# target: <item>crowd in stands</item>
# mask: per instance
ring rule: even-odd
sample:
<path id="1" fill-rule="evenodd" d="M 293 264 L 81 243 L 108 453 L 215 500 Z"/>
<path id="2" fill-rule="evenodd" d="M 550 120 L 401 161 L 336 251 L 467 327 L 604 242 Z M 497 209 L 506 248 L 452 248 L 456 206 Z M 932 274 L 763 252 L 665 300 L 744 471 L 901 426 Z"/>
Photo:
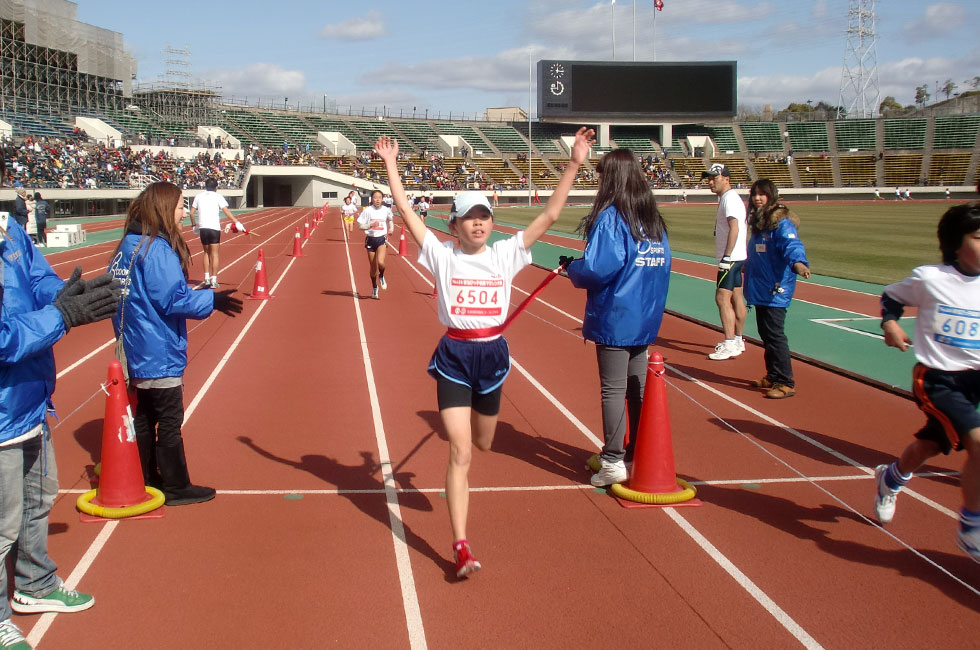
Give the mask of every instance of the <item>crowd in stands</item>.
<path id="1" fill-rule="evenodd" d="M 140 186 L 141 181 L 166 180 L 185 188 L 203 187 L 205 178 L 215 177 L 223 188 L 238 187 L 245 167 L 241 160 L 226 160 L 218 151 L 211 155 L 202 153 L 188 160 L 176 159 L 166 152 L 136 151 L 129 147 L 116 148 L 84 138 L 38 138 L 26 137 L 18 143 L 6 137 L 2 142 L 3 155 L 7 163 L 4 184 L 11 187 L 78 189 L 126 189 Z"/>

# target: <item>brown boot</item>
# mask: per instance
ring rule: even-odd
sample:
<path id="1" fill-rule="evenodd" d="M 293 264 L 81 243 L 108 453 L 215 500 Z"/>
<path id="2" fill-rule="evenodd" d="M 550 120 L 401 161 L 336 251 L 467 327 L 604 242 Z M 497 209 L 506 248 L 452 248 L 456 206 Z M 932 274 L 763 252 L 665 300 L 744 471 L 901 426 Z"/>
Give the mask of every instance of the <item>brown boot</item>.
<path id="1" fill-rule="evenodd" d="M 796 393 L 795 388 L 780 384 L 775 384 L 770 390 L 766 392 L 765 397 L 772 399 L 782 399 L 794 396 Z"/>
<path id="2" fill-rule="evenodd" d="M 750 386 L 755 387 L 753 388 L 769 389 L 773 387 L 773 384 L 767 375 L 758 380 L 754 380 L 750 381 Z"/>

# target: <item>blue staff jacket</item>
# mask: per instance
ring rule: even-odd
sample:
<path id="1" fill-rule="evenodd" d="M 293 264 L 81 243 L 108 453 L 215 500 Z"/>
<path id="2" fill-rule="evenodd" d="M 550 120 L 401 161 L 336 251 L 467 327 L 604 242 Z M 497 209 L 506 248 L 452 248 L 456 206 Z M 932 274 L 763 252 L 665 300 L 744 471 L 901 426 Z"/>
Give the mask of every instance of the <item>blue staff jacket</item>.
<path id="1" fill-rule="evenodd" d="M 792 268 L 795 263 L 801 262 L 809 267 L 804 246 L 799 237 L 797 228 L 788 216 L 789 212 L 784 210 L 785 216 L 776 213 L 777 221 L 773 230 L 753 231 L 747 245 L 747 259 L 744 266 L 744 296 L 747 304 L 786 308 L 792 299 L 798 277 Z"/>
<path id="2" fill-rule="evenodd" d="M 118 336 L 121 311 L 125 308 L 123 340 L 131 378 L 144 379 L 183 376 L 187 361 L 187 337 L 186 318 L 202 319 L 212 314 L 215 294 L 211 289 L 193 290 L 188 286 L 177 254 L 163 235 L 144 241 L 129 272 L 133 254 L 141 239 L 140 233 L 128 232 L 108 269 L 124 289 L 119 311 L 112 319 L 114 329 Z"/>
<path id="3" fill-rule="evenodd" d="M 6 213 L 0 213 L 0 225 L 5 226 L 6 236 L 0 231 L 0 255 L 2 259 L 3 292 L 0 313 L 0 443 L 19 437 L 44 422 L 55 388 L 56 375 L 53 345 L 65 335 L 66 329 L 61 312 L 51 303 L 64 284 L 37 250 L 22 227 L 11 217 L 6 219 Z"/>
<path id="4" fill-rule="evenodd" d="M 587 290 L 586 310 L 582 336 L 599 344 L 624 347 L 653 344 L 658 334 L 666 304 L 671 266 L 671 251 L 666 237 L 661 241 L 635 241 L 625 220 L 615 206 L 610 206 L 599 214 L 588 236 L 584 259 L 573 261 L 566 269 L 574 286 Z"/>

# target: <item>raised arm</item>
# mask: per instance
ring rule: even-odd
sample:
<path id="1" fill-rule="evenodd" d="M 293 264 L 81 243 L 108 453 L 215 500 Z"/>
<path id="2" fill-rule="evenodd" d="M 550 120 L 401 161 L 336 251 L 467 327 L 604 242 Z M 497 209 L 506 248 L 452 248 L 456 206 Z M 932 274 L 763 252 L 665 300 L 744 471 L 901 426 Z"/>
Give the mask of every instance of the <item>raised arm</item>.
<path id="1" fill-rule="evenodd" d="M 397 169 L 398 145 L 396 140 L 392 140 L 386 136 L 381 136 L 376 142 L 374 148 L 385 164 L 390 190 L 396 206 L 410 233 L 414 240 L 421 246 L 427 229 L 423 221 L 412 209 L 409 203 Z"/>
<path id="2" fill-rule="evenodd" d="M 523 238 L 525 247 L 530 248 L 557 220 L 565 203 L 578 171 L 587 158 L 595 137 L 595 130 L 583 127 L 577 131 L 569 162 L 564 171 L 558 184 L 548 201 L 543 212 L 530 223 L 524 232 Z"/>

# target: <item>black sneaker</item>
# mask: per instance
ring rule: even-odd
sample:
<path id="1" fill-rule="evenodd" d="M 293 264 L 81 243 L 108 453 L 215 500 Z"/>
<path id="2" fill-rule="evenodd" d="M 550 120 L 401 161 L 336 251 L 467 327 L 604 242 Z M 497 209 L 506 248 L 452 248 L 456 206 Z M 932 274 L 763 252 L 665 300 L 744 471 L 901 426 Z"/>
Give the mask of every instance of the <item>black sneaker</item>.
<path id="1" fill-rule="evenodd" d="M 172 491 L 165 490 L 163 491 L 165 498 L 165 505 L 174 506 L 187 505 L 209 501 L 215 498 L 216 492 L 214 488 L 192 485 Z"/>

